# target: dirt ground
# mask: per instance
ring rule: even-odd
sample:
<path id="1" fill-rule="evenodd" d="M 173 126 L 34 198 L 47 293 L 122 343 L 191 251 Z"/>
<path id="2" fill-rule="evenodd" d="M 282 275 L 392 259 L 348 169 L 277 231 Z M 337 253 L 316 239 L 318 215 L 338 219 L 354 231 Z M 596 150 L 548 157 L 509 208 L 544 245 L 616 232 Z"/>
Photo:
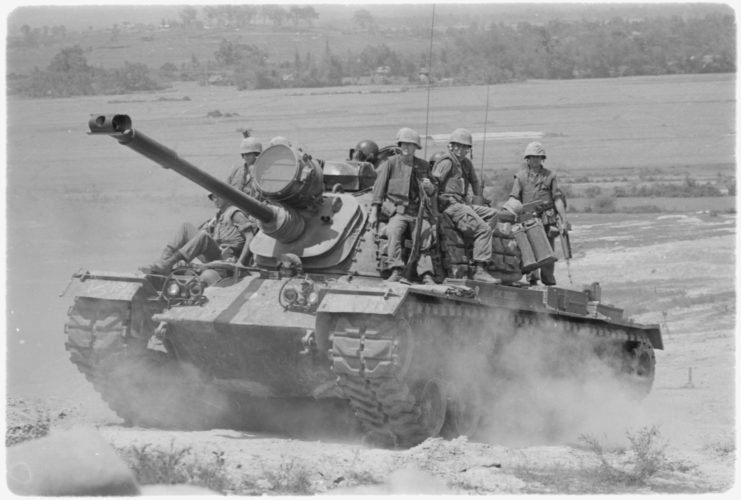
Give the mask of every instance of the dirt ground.
<path id="1" fill-rule="evenodd" d="M 569 286 L 569 274 L 574 283 L 602 282 L 604 301 L 622 306 L 637 322 L 662 324 L 665 349 L 657 352 L 657 375 L 651 394 L 640 404 L 627 403 L 617 394 L 604 397 L 611 387 L 597 387 L 598 399 L 590 392 L 561 390 L 555 402 L 547 381 L 508 409 L 492 402 L 494 424 L 476 436 L 448 441 L 436 437 L 408 450 L 386 450 L 365 446 L 359 436 L 335 436 L 307 431 L 274 435 L 219 429 L 201 432 L 167 431 L 124 427 L 110 411 L 73 404 L 55 408 L 53 401 L 15 401 L 10 408 L 10 419 L 31 418 L 34 405 L 46 405 L 54 419 L 53 428 L 94 428 L 116 448 L 144 447 L 166 451 L 189 448 L 193 459 L 206 461 L 221 456 L 224 470 L 235 482 L 249 483 L 248 493 L 276 493 L 280 481 L 289 493 L 291 478 L 302 480 L 300 493 L 351 494 L 473 493 L 478 494 L 648 492 L 687 493 L 727 492 L 735 485 L 735 217 L 704 214 L 662 216 L 572 216 L 575 255 L 569 266 L 559 261 L 556 274 L 563 286 Z M 638 461 L 630 440 L 654 428 L 656 449 L 664 449 L 656 471 L 644 481 L 620 480 L 611 470 L 634 472 Z M 560 418 L 566 425 L 544 431 L 548 418 Z M 602 448 L 602 455 L 589 445 L 589 437 Z"/>

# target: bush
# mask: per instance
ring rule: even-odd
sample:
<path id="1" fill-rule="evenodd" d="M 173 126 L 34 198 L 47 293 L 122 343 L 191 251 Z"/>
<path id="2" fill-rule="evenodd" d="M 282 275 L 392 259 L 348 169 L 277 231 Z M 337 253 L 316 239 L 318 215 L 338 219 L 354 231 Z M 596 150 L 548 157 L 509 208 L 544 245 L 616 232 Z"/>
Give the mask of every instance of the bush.
<path id="1" fill-rule="evenodd" d="M 191 453 L 191 448 L 176 449 L 172 441 L 169 450 L 162 450 L 151 447 L 147 444 L 141 447 L 133 446 L 117 450 L 134 474 L 138 483 L 142 485 L 161 484 L 186 484 L 200 486 L 213 490 L 220 493 L 225 493 L 232 489 L 232 485 L 226 473 L 224 452 L 218 451 L 213 452 L 214 460 L 206 463 L 196 460 L 187 461 L 186 457 Z"/>
<path id="2" fill-rule="evenodd" d="M 658 427 L 653 426 L 643 428 L 634 433 L 627 432 L 628 439 L 631 444 L 627 461 L 620 467 L 613 465 L 606 457 L 603 447 L 595 437 L 581 434 L 578 438 L 596 455 L 600 462 L 597 473 L 605 482 L 629 485 L 646 485 L 651 478 L 663 471 L 670 471 L 674 469 L 673 465 L 668 461 L 665 455 L 666 444 L 661 440 Z"/>
<path id="3" fill-rule="evenodd" d="M 591 205 L 592 211 L 598 213 L 614 213 L 616 210 L 616 202 L 615 198 L 608 195 L 601 195 L 594 199 Z"/>

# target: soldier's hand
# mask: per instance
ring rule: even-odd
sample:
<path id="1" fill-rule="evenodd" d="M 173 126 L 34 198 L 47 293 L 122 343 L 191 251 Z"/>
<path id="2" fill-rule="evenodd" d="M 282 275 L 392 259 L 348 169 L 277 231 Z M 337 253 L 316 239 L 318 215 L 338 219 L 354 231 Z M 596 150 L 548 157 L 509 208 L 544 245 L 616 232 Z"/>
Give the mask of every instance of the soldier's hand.
<path id="1" fill-rule="evenodd" d="M 234 253 L 233 248 L 227 245 L 220 245 L 221 255 L 221 259 L 227 261 L 235 258 L 235 254 Z"/>
<path id="2" fill-rule="evenodd" d="M 435 192 L 435 187 L 432 183 L 429 178 L 424 178 L 422 181 L 422 186 L 424 190 L 427 195 L 431 195 Z"/>

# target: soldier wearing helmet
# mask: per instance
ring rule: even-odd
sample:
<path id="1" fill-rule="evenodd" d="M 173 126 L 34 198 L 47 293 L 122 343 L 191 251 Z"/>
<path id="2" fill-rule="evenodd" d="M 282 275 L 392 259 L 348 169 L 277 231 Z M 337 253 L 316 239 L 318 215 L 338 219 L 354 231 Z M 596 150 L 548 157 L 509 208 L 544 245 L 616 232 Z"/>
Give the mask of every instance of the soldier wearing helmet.
<path id="1" fill-rule="evenodd" d="M 385 201 L 394 207 L 385 230 L 388 240 L 388 265 L 392 271 L 388 281 L 401 281 L 405 265 L 402 256 L 404 238 L 413 234 L 423 196 L 422 189 L 427 196 L 435 193 L 435 187 L 431 181 L 430 169 L 426 161 L 415 156 L 416 151 L 421 148 L 419 133 L 410 128 L 401 128 L 397 133 L 396 142 L 401 151 L 398 155 L 389 157 L 379 167 L 373 189 L 370 223 L 375 228 L 378 224 L 379 212 Z M 427 219 L 422 219 L 420 250 L 420 256 L 416 264 L 418 277 L 425 283 L 434 285 L 432 261 L 429 252 L 431 245 L 431 228 Z"/>
<path id="2" fill-rule="evenodd" d="M 260 195 L 255 183 L 251 168 L 262 151 L 262 144 L 254 137 L 247 135 L 242 139 L 239 149 L 240 154 L 243 160 L 242 164 L 235 167 L 227 178 L 227 183 L 246 194 L 255 198 L 260 199 Z"/>
<path id="3" fill-rule="evenodd" d="M 510 197 L 524 204 L 541 201 L 546 209 L 541 212 L 540 216 L 552 247 L 560 233 L 558 217 L 561 221 L 561 227 L 565 228 L 569 227 L 566 215 L 566 205 L 565 198 L 558 185 L 555 173 L 545 168 L 542 163 L 546 158 L 546 150 L 540 142 L 531 142 L 526 147 L 523 155 L 526 165 L 516 173 L 514 182 Z M 555 285 L 556 281 L 554 271 L 556 263 L 551 263 L 541 267 L 540 278 L 545 285 Z M 537 270 L 529 276 L 531 284 L 538 281 Z"/>
<path id="4" fill-rule="evenodd" d="M 350 160 L 370 163 L 375 166 L 376 161 L 379 150 L 378 144 L 371 140 L 363 140 L 358 143 L 355 148 L 350 150 Z"/>
<path id="5" fill-rule="evenodd" d="M 280 145 L 284 145 L 290 147 L 293 145 L 291 143 L 286 137 L 282 136 L 275 136 L 277 137 L 273 137 L 270 141 L 270 146 Z"/>
<path id="6" fill-rule="evenodd" d="M 482 205 L 483 199 L 482 193 L 483 187 L 477 176 L 471 160 L 467 157 L 472 148 L 472 134 L 467 129 L 459 128 L 450 133 L 447 153 L 434 164 L 433 175 L 439 186 L 439 207 L 450 219 L 460 233 L 474 241 L 472 251 L 476 269 L 472 279 L 488 283 L 499 283 L 500 280 L 490 275 L 487 268 L 493 257 L 492 250 L 492 227 L 484 220 L 489 220 L 496 215 L 496 210 Z M 472 193 L 473 206 L 468 204 L 469 187 Z"/>
<path id="7" fill-rule="evenodd" d="M 256 199 L 263 201 L 262 197 L 258 189 L 253 175 L 252 168 L 258 157 L 262 151 L 262 143 L 245 131 L 244 136 L 240 144 L 239 151 L 243 161 L 242 165 L 237 165 L 232 171 L 228 177 L 226 182 L 233 187 Z M 245 246 L 246 251 L 249 252 L 249 245 L 252 239 L 259 229 L 258 221 L 250 215 L 247 215 L 248 222 L 243 233 L 246 239 Z M 249 262 L 249 256 L 242 262 Z"/>

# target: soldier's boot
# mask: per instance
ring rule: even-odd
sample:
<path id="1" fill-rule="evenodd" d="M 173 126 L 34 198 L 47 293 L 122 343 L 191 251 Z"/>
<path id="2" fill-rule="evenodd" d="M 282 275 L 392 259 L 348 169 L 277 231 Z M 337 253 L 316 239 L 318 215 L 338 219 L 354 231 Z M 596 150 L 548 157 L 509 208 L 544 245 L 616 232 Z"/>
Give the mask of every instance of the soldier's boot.
<path id="1" fill-rule="evenodd" d="M 501 280 L 490 275 L 486 268 L 486 264 L 482 262 L 477 262 L 476 267 L 476 271 L 473 276 L 472 279 L 476 281 L 480 281 L 486 283 L 497 284 L 501 283 Z"/>
<path id="2" fill-rule="evenodd" d="M 402 277 L 403 277 L 401 268 L 393 268 L 391 275 L 388 277 L 386 281 L 391 282 L 397 282 L 401 281 Z"/>
<path id="3" fill-rule="evenodd" d="M 180 260 L 184 260 L 184 256 L 178 251 L 172 251 L 169 256 L 166 256 L 164 251 L 162 256 L 156 260 L 149 266 L 142 267 L 141 270 L 147 274 L 155 274 L 166 275 L 170 273 L 172 269 Z"/>
<path id="4" fill-rule="evenodd" d="M 434 279 L 431 273 L 424 273 L 421 278 L 422 283 L 426 285 L 435 285 L 437 284 Z"/>

